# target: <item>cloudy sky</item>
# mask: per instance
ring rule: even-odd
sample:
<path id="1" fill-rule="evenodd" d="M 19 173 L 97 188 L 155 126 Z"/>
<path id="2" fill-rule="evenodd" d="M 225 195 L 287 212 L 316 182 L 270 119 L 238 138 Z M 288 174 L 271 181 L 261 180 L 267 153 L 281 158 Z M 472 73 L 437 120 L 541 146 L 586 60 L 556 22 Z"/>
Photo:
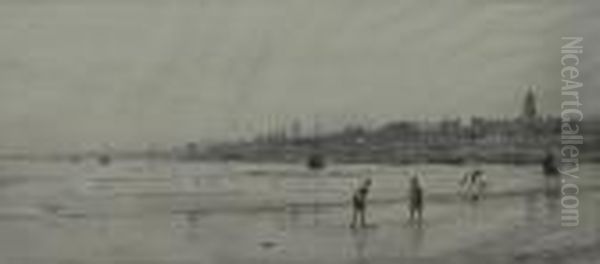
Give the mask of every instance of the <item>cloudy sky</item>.
<path id="1" fill-rule="evenodd" d="M 335 127 L 348 122 L 378 123 L 394 119 L 419 119 L 477 115 L 492 116 L 513 116 L 519 113 L 525 86 L 536 85 L 543 113 L 556 113 L 560 106 L 560 38 L 582 29 L 587 47 L 599 44 L 593 29 L 582 24 L 593 24 L 600 9 L 575 8 L 574 1 L 533 0 L 529 1 L 423 0 L 392 1 L 318 0 L 295 1 L 291 0 L 107 0 L 0 0 L 0 149 L 69 149 L 92 148 L 108 144 L 125 148 L 136 148 L 150 144 L 165 146 L 193 140 L 212 140 L 251 135 L 269 126 L 289 124 L 293 118 L 301 120 L 308 126 L 317 120 L 325 126 Z M 598 77 L 583 74 L 590 89 L 585 103 L 591 107 L 593 100 L 592 83 L 600 83 Z M 586 60 L 586 70 L 598 69 L 600 60 Z"/>

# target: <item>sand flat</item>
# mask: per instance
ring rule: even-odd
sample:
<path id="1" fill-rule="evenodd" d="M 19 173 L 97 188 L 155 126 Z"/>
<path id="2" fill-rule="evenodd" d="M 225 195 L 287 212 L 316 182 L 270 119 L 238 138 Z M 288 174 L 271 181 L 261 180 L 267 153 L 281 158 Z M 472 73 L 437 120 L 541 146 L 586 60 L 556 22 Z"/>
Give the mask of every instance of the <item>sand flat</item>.
<path id="1" fill-rule="evenodd" d="M 10 177 L 17 171 L 27 176 L 23 183 L 5 186 L 0 193 L 0 257 L 3 263 L 398 263 L 481 263 L 481 258 L 493 263 L 553 263 L 550 259 L 558 259 L 558 263 L 594 263 L 588 260 L 598 260 L 598 204 L 599 193 L 593 187 L 599 179 L 592 174 L 599 166 L 588 164 L 582 174 L 581 223 L 576 229 L 560 227 L 560 201 L 530 187 L 540 183 L 541 171 L 538 167 L 484 166 L 490 178 L 490 193 L 498 193 L 476 204 L 462 201 L 456 197 L 453 183 L 466 168 L 440 165 L 395 167 L 359 166 L 335 166 L 319 177 L 298 180 L 300 167 L 289 166 L 290 176 L 278 165 L 263 165 L 261 170 L 279 172 L 262 177 L 254 172 L 256 165 L 236 164 L 200 164 L 160 162 L 151 166 L 143 162 L 116 162 L 110 168 L 90 164 L 35 163 L 28 166 L 3 163 L 2 177 Z M 369 216 L 372 227 L 353 231 L 349 227 L 349 208 L 346 200 L 354 183 L 366 176 L 373 177 L 374 184 Z M 427 189 L 426 218 L 421 228 L 407 224 L 404 196 L 408 171 L 422 170 Z M 508 192 L 515 186 L 523 187 L 521 192 Z M 115 175 L 122 175 L 127 181 L 114 180 Z M 342 170 L 350 173 L 345 177 L 338 176 Z M 93 188 L 100 181 L 104 188 Z"/>

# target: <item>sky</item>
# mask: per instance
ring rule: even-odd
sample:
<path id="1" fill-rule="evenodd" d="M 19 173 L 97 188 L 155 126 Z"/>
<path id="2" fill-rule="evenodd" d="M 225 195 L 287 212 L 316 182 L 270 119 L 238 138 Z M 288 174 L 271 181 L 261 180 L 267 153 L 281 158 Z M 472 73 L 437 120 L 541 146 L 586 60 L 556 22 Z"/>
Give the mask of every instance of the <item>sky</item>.
<path id="1" fill-rule="evenodd" d="M 75 149 L 163 147 L 194 141 L 224 140 L 250 136 L 269 128 L 288 125 L 298 119 L 306 130 L 316 124 L 330 130 L 349 123 L 374 124 L 401 119 L 421 120 L 472 116 L 511 117 L 519 114 L 526 88 L 535 85 L 543 114 L 556 114 L 560 109 L 560 37 L 584 33 L 585 54 L 593 59 L 584 61 L 585 107 L 588 112 L 599 112 L 594 104 L 600 97 L 595 88 L 600 79 L 592 74 L 600 65 L 600 53 L 592 51 L 600 42 L 593 25 L 597 25 L 599 9 L 593 0 L 570 1 L 536 0 L 527 1 L 505 0 L 410 0 L 404 1 L 308 0 L 304 1 L 284 0 L 106 0 L 0 0 L 0 150 Z"/>

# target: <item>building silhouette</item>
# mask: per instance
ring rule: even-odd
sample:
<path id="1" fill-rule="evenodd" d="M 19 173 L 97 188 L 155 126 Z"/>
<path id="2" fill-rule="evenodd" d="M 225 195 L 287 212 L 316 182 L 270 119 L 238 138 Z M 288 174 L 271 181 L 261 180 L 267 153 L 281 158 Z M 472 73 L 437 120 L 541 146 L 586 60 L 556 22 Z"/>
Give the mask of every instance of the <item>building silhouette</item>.
<path id="1" fill-rule="evenodd" d="M 531 120 L 537 117 L 538 113 L 537 100 L 533 87 L 530 87 L 528 90 L 524 100 L 523 108 L 522 117 L 528 120 Z"/>

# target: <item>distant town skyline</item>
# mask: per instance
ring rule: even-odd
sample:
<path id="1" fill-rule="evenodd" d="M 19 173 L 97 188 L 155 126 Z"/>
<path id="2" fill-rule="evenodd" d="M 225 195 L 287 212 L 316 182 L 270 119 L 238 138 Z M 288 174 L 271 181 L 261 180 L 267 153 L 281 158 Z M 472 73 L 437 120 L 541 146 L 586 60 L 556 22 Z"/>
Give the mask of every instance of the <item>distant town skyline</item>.
<path id="1" fill-rule="evenodd" d="M 317 123 L 324 129 L 336 128 L 349 123 L 380 123 L 399 119 L 416 120 L 475 116 L 494 117 L 514 117 L 520 115 L 527 86 L 537 86 L 540 114 L 557 114 L 560 110 L 560 37 L 570 30 L 576 9 L 560 1 L 502 1 L 479 3 L 465 0 L 453 2 L 435 1 L 372 1 L 367 4 L 351 1 L 200 1 L 57 1 L 0 2 L 0 32 L 3 36 L 0 51 L 0 150 L 31 150 L 165 147 L 195 141 L 223 140 L 253 136 L 276 124 L 289 127 L 297 119 L 306 127 Z M 592 73 L 599 55 L 582 68 L 589 73 L 584 80 L 589 88 L 600 82 Z M 584 102 L 590 115 L 600 107 L 593 105 L 600 97 L 591 89 Z M 594 22 L 593 12 L 580 10 L 586 14 L 582 19 Z"/>

